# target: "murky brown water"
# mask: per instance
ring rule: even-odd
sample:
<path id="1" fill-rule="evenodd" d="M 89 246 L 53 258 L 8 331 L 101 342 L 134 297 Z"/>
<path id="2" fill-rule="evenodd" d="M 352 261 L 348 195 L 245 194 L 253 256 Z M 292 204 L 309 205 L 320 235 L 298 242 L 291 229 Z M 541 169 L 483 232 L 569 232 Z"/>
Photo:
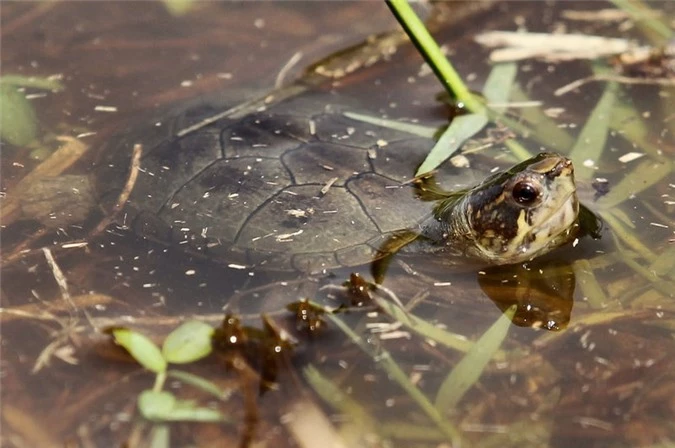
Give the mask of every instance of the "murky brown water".
<path id="1" fill-rule="evenodd" d="M 228 423 L 170 423 L 171 446 L 324 446 L 331 438 L 348 446 L 449 446 L 456 427 L 464 446 L 669 446 L 675 439 L 674 317 L 673 181 L 672 86 L 624 85 L 615 104 L 635 103 L 638 113 L 623 118 L 624 125 L 646 119 L 646 130 L 627 139 L 621 129 L 611 131 L 593 177 L 607 178 L 612 189 L 633 175 L 635 198 L 603 202 L 586 196 L 586 205 L 607 219 L 601 240 L 588 239 L 524 267 L 477 268 L 442 265 L 433 255 L 399 257 L 390 265 L 380 297 L 400 300 L 410 315 L 396 320 L 356 291 L 346 292 L 340 287 L 355 271 L 370 280 L 370 265 L 330 269 L 310 276 L 280 265 L 249 261 L 242 270 L 225 256 L 217 262 L 180 246 L 160 244 L 120 228 L 125 212 L 108 222 L 101 210 L 76 222 L 47 217 L 46 227 L 21 215 L 20 207 L 3 219 L 2 322 L 2 446 L 147 446 L 151 439 L 158 443 L 167 427 L 139 416 L 136 397 L 155 380 L 97 329 L 123 325 L 151 336 L 158 343 L 186 317 L 220 326 L 226 312 L 236 314 L 246 326 L 262 329 L 261 311 L 267 314 L 268 339 L 254 339 L 240 351 L 222 348 L 201 362 L 178 367 L 210 381 L 228 394 L 218 400 L 185 382 L 169 378 L 164 389 L 227 415 Z M 2 75 L 59 76 L 66 89 L 57 93 L 27 90 L 39 118 L 42 146 L 3 146 L 1 169 L 4 212 L 27 185 L 19 182 L 61 144 L 56 137 L 70 136 L 92 149 L 65 171 L 81 175 L 111 155 L 99 154 L 144 122 L 149 136 L 168 106 L 218 97 L 226 104 L 251 98 L 300 77 L 306 67 L 377 32 L 397 28 L 387 8 L 378 2 L 296 2 L 198 3 L 186 16 L 172 17 L 159 2 L 71 2 L 38 4 L 18 2 L 2 4 Z M 358 104 L 368 113 L 440 126 L 451 113 L 434 99 L 442 89 L 411 46 L 400 42 L 397 49 L 357 67 L 339 58 L 332 65 L 355 72 L 335 80 L 315 74 L 307 77 L 310 92 L 336 105 Z M 564 10 L 590 8 L 586 4 L 567 3 L 560 8 L 525 2 L 475 6 L 459 3 L 448 4 L 436 35 L 450 50 L 453 64 L 478 92 L 489 74 L 488 52 L 472 41 L 477 30 L 514 30 L 514 23 L 525 23 L 530 31 L 548 32 L 566 27 L 572 32 L 642 38 L 637 29 L 615 23 L 589 23 L 563 19 Z M 551 91 L 590 74 L 587 62 L 521 62 L 517 81 L 529 99 L 543 100 L 542 109 L 563 109 L 554 123 L 569 135 L 551 131 L 521 140 L 532 153 L 547 148 L 567 153 L 603 93 L 604 82 L 590 83 L 558 98 Z M 450 349 L 429 336 L 410 316 L 475 342 L 513 303 L 520 307 L 501 347 L 478 380 L 452 409 L 428 411 L 447 375 L 464 356 L 463 341 Z M 367 303 L 336 317 L 364 339 L 356 341 L 326 316 L 319 331 L 308 331 L 285 306 L 305 298 L 332 309 L 358 299 Z M 470 160 L 485 171 L 511 163 L 498 132 L 491 133 Z M 296 349 L 272 353 L 280 327 L 294 335 Z M 413 152 L 403 168 L 413 175 L 421 154 Z M 647 155 L 630 163 L 617 160 L 629 151 Z M 387 360 L 390 355 L 409 383 L 404 386 Z M 148 148 L 151 137 L 134 133 Z M 460 176 L 459 170 L 446 169 L 453 180 Z M 573 161 L 582 167 L 585 156 Z"/>

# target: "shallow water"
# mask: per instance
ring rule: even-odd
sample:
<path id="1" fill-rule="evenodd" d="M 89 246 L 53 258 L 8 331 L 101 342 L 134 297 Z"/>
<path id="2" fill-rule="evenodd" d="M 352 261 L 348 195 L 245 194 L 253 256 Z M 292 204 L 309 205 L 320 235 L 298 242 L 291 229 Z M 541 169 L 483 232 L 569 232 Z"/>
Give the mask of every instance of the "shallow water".
<path id="1" fill-rule="evenodd" d="M 673 180 L 672 87 L 622 85 L 610 111 L 633 102 L 638 113 L 620 115 L 592 169 L 583 149 L 572 152 L 587 206 L 605 219 L 601 240 L 581 239 L 578 244 L 523 266 L 491 268 L 449 265 L 434 255 L 401 255 L 390 264 L 381 291 L 342 288 L 353 272 L 370 281 L 371 265 L 315 269 L 312 275 L 299 272 L 284 258 L 234 260 L 225 255 L 217 263 L 198 249 L 162 244 L 123 228 L 129 208 L 107 221 L 101 209 L 75 221 L 52 215 L 40 223 L 22 218 L 19 210 L 2 220 L 3 446 L 79 446 L 144 445 L 162 438 L 167 428 L 139 416 L 136 397 L 155 380 L 98 329 L 123 326 L 147 334 L 159 343 L 187 317 L 219 327 L 227 312 L 240 318 L 251 340 L 240 350 L 227 344 L 229 327 L 216 338 L 222 347 L 203 361 L 178 367 L 206 379 L 226 393 L 218 399 L 183 380 L 169 378 L 164 389 L 228 416 L 228 423 L 170 423 L 171 446 L 251 445 L 292 446 L 333 439 L 349 446 L 438 446 L 462 439 L 464 446 L 668 446 L 675 438 L 673 267 Z M 159 3 L 51 4 L 10 3 L 2 10 L 2 73 L 38 76 L 61 74 L 65 89 L 59 93 L 28 90 L 39 117 L 41 146 L 4 146 L 1 167 L 4 208 L 26 185 L 18 182 L 60 145 L 55 137 L 69 135 L 93 148 L 66 170 L 67 174 L 86 174 L 100 160 L 130 161 L 129 147 L 116 142 L 140 140 L 148 150 L 167 109 L 217 96 L 222 105 L 252 98 L 280 83 L 297 78 L 305 67 L 376 32 L 396 28 L 386 8 L 378 3 L 201 3 L 184 17 L 171 17 Z M 396 51 L 339 79 L 306 77 L 310 91 L 337 107 L 358 104 L 365 113 L 439 127 L 451 113 L 433 98 L 442 90 L 409 44 L 400 44 Z M 526 61 L 519 64 L 518 83 L 527 98 L 544 102 L 537 108 L 511 110 L 538 122 L 539 132 L 519 141 L 533 154 L 544 148 L 568 154 L 603 96 L 606 82 L 590 83 L 558 98 L 551 91 L 591 73 L 587 62 L 553 63 Z M 452 15 L 468 5 L 456 3 L 439 27 L 438 38 L 450 48 L 454 65 L 478 92 L 488 76 L 487 51 L 471 40 L 477 29 L 512 30 L 515 17 L 533 31 L 560 29 L 609 36 L 630 32 L 640 39 L 639 30 L 619 31 L 617 23 L 589 23 L 563 19 L 564 10 L 588 7 L 570 2 L 556 9 L 519 1 L 477 11 L 470 21 L 453 22 Z M 470 348 L 513 303 L 519 308 L 501 344 L 476 381 L 455 401 L 461 380 L 444 381 Z M 479 173 L 515 162 L 499 129 L 480 134 L 467 158 Z M 346 312 L 322 317 L 319 330 L 311 331 L 285 306 L 304 298 L 326 308 L 347 307 Z M 377 149 L 379 161 L 390 159 L 411 178 L 422 157 L 417 151 L 407 163 L 388 151 L 406 151 L 405 143 Z M 608 178 L 610 194 L 598 199 L 587 185 L 594 178 Z M 467 171 L 445 167 L 443 179 L 453 185 L 466 182 Z M 563 109 L 551 128 L 544 128 L 542 110 Z M 348 52 L 324 65 L 351 69 Z M 288 332 L 295 348 L 290 350 L 272 336 Z M 374 129 L 375 136 L 358 132 L 353 136 L 375 140 L 392 132 Z M 624 163 L 619 158 L 630 151 L 646 155 Z M 480 361 L 473 359 L 468 370 L 480 372 Z M 110 150 L 126 150 L 124 157 L 110 156 Z M 596 137 L 583 134 L 590 148 Z M 124 185 L 112 175 L 106 183 Z"/>

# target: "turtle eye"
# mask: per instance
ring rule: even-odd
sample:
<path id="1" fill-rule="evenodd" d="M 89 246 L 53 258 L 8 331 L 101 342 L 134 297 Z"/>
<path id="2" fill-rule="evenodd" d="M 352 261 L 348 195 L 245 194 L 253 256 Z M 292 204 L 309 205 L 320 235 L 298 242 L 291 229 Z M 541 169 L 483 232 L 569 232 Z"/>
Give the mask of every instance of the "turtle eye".
<path id="1" fill-rule="evenodd" d="M 514 199 L 518 204 L 525 205 L 532 205 L 539 198 L 540 192 L 538 187 L 529 182 L 522 181 L 517 183 L 513 188 L 512 193 Z"/>

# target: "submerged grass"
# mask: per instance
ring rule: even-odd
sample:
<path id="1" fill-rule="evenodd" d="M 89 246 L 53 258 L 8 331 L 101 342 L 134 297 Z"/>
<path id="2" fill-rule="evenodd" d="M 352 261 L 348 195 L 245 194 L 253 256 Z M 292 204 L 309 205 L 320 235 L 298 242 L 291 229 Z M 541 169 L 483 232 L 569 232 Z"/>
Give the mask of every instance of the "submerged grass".
<path id="1" fill-rule="evenodd" d="M 399 384 L 436 426 L 437 433 L 430 433 L 428 439 L 435 440 L 440 436 L 449 438 L 454 446 L 459 444 L 461 436 L 458 430 L 447 418 L 465 394 L 476 384 L 488 363 L 500 354 L 500 348 L 507 334 L 516 310 L 515 305 L 506 310 L 492 326 L 474 343 L 440 329 L 421 319 L 411 315 L 383 299 L 377 301 L 390 316 L 399 322 L 404 323 L 424 337 L 438 342 L 445 341 L 450 348 L 466 351 L 465 356 L 452 370 L 442 383 L 437 393 L 433 404 L 418 387 L 414 384 L 388 351 L 379 346 L 372 344 L 356 333 L 338 316 L 332 314 L 326 315 L 349 339 L 375 360 L 393 381 Z M 374 427 L 374 421 L 353 398 L 346 395 L 334 384 L 325 379 L 315 368 L 311 367 L 304 370 L 308 381 L 321 397 L 335 408 L 352 415 L 362 416 L 358 419 L 372 423 L 366 426 Z M 390 426 L 384 431 L 390 436 L 397 437 L 397 432 Z"/>
<path id="2" fill-rule="evenodd" d="M 502 314 L 499 318 L 476 342 L 465 356 L 453 369 L 442 383 L 436 396 L 435 405 L 440 412 L 445 414 L 454 409 L 465 394 L 479 379 L 488 363 L 500 347 L 506 336 L 517 308 L 514 304 Z"/>
<path id="3" fill-rule="evenodd" d="M 609 303 L 609 301 L 602 287 L 596 277 L 590 262 L 585 259 L 574 261 L 573 265 L 574 271 L 577 281 L 577 283 L 580 287 L 583 295 L 587 300 L 592 309 L 603 309 L 607 307 Z"/>
<path id="4" fill-rule="evenodd" d="M 364 437 L 378 429 L 377 419 L 373 418 L 361 405 L 348 394 L 343 391 L 337 384 L 324 376 L 320 372 L 315 366 L 311 365 L 304 368 L 303 373 L 308 383 L 317 395 L 334 409 L 338 411 L 342 414 L 350 417 L 350 424 L 356 426 L 360 432 Z"/>
<path id="5" fill-rule="evenodd" d="M 597 164 L 606 146 L 606 142 L 613 105 L 615 103 L 618 90 L 618 84 L 610 81 L 607 85 L 600 99 L 596 104 L 568 156 L 575 162 L 575 174 L 578 179 L 585 180 L 591 179 L 595 173 L 593 166 Z M 592 163 L 586 164 L 587 160 Z M 596 68 L 596 72 L 601 71 Z"/>
<path id="6" fill-rule="evenodd" d="M 476 343 L 467 339 L 466 337 L 450 332 L 439 327 L 404 310 L 398 306 L 380 297 L 373 297 L 382 310 L 396 321 L 401 323 L 407 328 L 425 338 L 444 346 L 463 353 L 468 353 Z M 494 360 L 504 360 L 506 356 L 505 352 L 501 350 L 496 350 L 493 354 Z"/>
<path id="7" fill-rule="evenodd" d="M 623 202 L 636 196 L 656 184 L 672 172 L 673 164 L 671 161 L 667 161 L 659 162 L 647 159 L 641 162 L 631 171 L 624 176 L 619 183 L 612 187 L 608 194 L 599 199 L 596 204 L 600 210 L 610 210 Z"/>
<path id="8" fill-rule="evenodd" d="M 411 381 L 404 371 L 393 358 L 389 352 L 381 347 L 373 346 L 356 333 L 345 323 L 338 317 L 333 314 L 326 316 L 357 345 L 381 366 L 392 380 L 399 384 L 406 392 L 409 396 L 431 420 L 444 435 L 451 441 L 454 446 L 459 446 L 461 441 L 461 435 L 457 428 L 445 418 L 420 390 Z"/>

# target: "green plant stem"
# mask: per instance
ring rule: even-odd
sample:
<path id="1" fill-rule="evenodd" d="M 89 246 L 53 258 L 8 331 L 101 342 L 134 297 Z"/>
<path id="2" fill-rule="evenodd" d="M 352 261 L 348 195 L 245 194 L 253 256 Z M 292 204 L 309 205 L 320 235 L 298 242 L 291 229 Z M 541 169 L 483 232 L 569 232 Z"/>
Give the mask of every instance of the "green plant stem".
<path id="1" fill-rule="evenodd" d="M 484 106 L 477 100 L 464 83 L 459 75 L 447 59 L 434 39 L 410 6 L 407 0 L 385 0 L 392 12 L 412 41 L 448 92 L 472 112 L 479 113 L 484 110 Z"/>
<path id="2" fill-rule="evenodd" d="M 166 380 L 167 376 L 166 372 L 159 372 L 161 373 L 157 373 L 153 387 L 153 392 L 159 392 L 162 390 Z"/>

